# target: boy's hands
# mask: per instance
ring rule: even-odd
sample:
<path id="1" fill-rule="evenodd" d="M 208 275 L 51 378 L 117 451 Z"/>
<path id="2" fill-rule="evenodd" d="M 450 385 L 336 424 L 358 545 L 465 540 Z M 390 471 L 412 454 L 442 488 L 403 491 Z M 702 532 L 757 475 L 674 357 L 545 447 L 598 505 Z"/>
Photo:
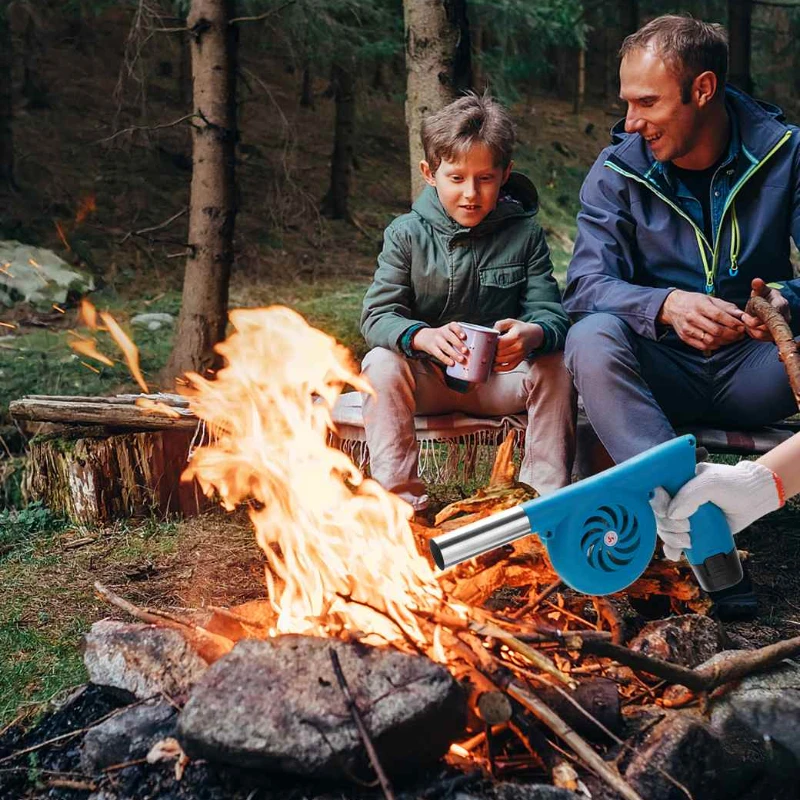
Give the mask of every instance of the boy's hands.
<path id="1" fill-rule="evenodd" d="M 544 329 L 536 323 L 527 323 L 513 319 L 503 319 L 496 322 L 493 327 L 502 334 L 499 338 L 493 369 L 496 373 L 510 371 L 517 367 L 526 356 L 533 350 L 541 346 L 544 340 Z"/>
<path id="2" fill-rule="evenodd" d="M 779 291 L 770 287 L 760 278 L 755 278 L 751 284 L 751 297 L 760 296 L 767 300 L 784 318 L 787 322 L 790 321 L 790 311 L 788 302 Z M 754 339 L 762 341 L 772 341 L 772 337 L 765 325 L 757 318 L 745 313 L 742 317 L 747 334 Z"/>
<path id="3" fill-rule="evenodd" d="M 432 356 L 448 366 L 452 366 L 456 361 L 464 364 L 468 350 L 463 344 L 466 334 L 457 322 L 451 322 L 439 328 L 432 328 L 428 327 L 419 329 L 414 335 L 410 345 L 416 350 L 422 351 Z"/>

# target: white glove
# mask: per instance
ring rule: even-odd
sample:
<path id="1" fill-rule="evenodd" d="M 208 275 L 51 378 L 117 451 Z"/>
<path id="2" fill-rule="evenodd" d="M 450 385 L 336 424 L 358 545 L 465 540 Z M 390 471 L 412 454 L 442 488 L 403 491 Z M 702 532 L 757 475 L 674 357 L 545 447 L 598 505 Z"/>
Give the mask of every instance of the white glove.
<path id="1" fill-rule="evenodd" d="M 737 533 L 764 515 L 782 506 L 784 502 L 782 487 L 779 477 L 765 466 L 752 461 L 742 461 L 734 466 L 705 463 L 697 464 L 696 477 L 685 484 L 671 501 L 664 488 L 657 488 L 651 503 L 656 518 L 658 535 L 663 540 L 665 556 L 671 560 L 678 560 L 683 550 L 691 547 L 689 519 L 701 505 L 711 502 L 718 506 L 725 516 L 732 533 Z"/>

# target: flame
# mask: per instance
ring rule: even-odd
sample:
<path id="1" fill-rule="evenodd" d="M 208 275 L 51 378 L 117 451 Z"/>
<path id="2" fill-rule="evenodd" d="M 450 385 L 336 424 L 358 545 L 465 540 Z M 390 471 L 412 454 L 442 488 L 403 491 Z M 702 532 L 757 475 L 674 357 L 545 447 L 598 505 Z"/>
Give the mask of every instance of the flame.
<path id="1" fill-rule="evenodd" d="M 100 352 L 97 348 L 95 339 L 90 338 L 79 338 L 69 341 L 70 348 L 81 354 L 100 362 L 108 366 L 113 366 L 114 362 Z"/>
<path id="2" fill-rule="evenodd" d="M 183 478 L 197 478 L 207 495 L 216 489 L 226 510 L 247 502 L 258 541 L 267 558 L 266 580 L 271 603 L 277 615 L 272 634 L 290 632 L 329 635 L 342 630 L 360 632 L 366 641 L 398 641 L 403 637 L 428 646 L 414 610 L 432 610 L 442 603 L 442 593 L 431 567 L 417 552 L 409 524 L 411 507 L 370 480 L 365 480 L 348 456 L 326 443 L 333 426 L 330 410 L 346 384 L 364 391 L 371 391 L 357 371 L 347 350 L 287 308 L 236 310 L 229 315 L 236 332 L 216 348 L 226 361 L 213 380 L 189 372 L 191 407 L 196 415 L 207 422 L 212 442 L 196 451 Z"/>
<path id="3" fill-rule="evenodd" d="M 97 313 L 96 309 L 92 303 L 84 298 L 80 302 L 80 307 L 79 318 L 84 324 L 92 330 L 97 330 Z"/>
<path id="4" fill-rule="evenodd" d="M 4 262 L 0 267 L 0 273 L 4 274 L 13 279 L 14 275 L 7 270 L 11 266 L 11 262 Z"/>
<path id="5" fill-rule="evenodd" d="M 68 241 L 63 227 L 58 220 L 54 220 L 54 224 L 58 235 L 67 251 L 71 251 L 71 247 Z"/>
<path id="6" fill-rule="evenodd" d="M 181 414 L 175 409 L 160 401 L 154 401 L 148 398 L 140 397 L 135 400 L 135 405 L 145 410 L 153 413 L 160 414 L 173 418 L 180 418 Z"/>
<path id="7" fill-rule="evenodd" d="M 79 201 L 79 205 L 75 219 L 75 226 L 80 225 L 87 219 L 89 215 L 96 212 L 97 208 L 95 194 L 91 194 L 84 197 Z"/>
<path id="8" fill-rule="evenodd" d="M 142 375 L 139 365 L 139 357 L 138 350 L 131 340 L 111 315 L 106 312 L 100 312 L 99 316 L 106 326 L 110 334 L 122 351 L 128 365 L 130 371 L 135 380 L 145 393 L 149 392 L 148 387 Z"/>

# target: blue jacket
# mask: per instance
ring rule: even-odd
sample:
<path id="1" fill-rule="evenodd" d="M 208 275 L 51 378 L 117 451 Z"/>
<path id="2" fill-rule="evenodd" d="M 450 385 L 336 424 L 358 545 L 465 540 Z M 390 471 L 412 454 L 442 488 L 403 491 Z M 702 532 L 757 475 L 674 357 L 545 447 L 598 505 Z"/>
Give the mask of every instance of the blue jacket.
<path id="1" fill-rule="evenodd" d="M 778 285 L 789 301 L 794 322 L 800 319 L 800 286 L 793 278 L 789 237 L 800 243 L 800 128 L 785 123 L 780 109 L 757 101 L 733 87 L 726 88 L 726 103 L 732 122 L 732 139 L 728 157 L 716 172 L 712 186 L 713 241 L 708 241 L 679 182 L 671 177 L 669 164 L 656 163 L 640 134 L 625 134 L 623 121 L 612 130 L 612 144 L 602 151 L 582 186 L 577 238 L 567 277 L 564 306 L 574 321 L 596 312 L 611 313 L 623 319 L 636 333 L 651 339 L 660 338 L 655 319 L 671 289 L 710 293 L 744 308 L 755 276 Z"/>

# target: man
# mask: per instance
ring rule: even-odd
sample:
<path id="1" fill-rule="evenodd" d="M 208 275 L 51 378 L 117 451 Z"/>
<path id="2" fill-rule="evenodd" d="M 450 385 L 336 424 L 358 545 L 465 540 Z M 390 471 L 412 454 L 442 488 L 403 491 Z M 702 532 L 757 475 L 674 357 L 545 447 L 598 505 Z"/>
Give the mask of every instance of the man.
<path id="1" fill-rule="evenodd" d="M 566 361 L 593 427 L 614 461 L 620 462 L 675 436 L 674 426 L 702 422 L 731 427 L 761 426 L 797 411 L 783 366 L 765 330 L 742 310 L 752 290 L 764 296 L 789 319 L 800 320 L 800 295 L 792 278 L 789 237 L 800 237 L 800 130 L 785 123 L 779 109 L 757 101 L 727 84 L 728 40 L 723 27 L 680 16 L 662 16 L 627 38 L 621 47 L 621 98 L 628 103 L 627 117 L 612 130 L 612 145 L 601 153 L 582 187 L 577 239 L 563 304 L 575 322 L 566 342 Z M 753 596 L 731 600 L 734 615 L 755 613 Z M 746 585 L 732 593 L 742 595 Z"/>

